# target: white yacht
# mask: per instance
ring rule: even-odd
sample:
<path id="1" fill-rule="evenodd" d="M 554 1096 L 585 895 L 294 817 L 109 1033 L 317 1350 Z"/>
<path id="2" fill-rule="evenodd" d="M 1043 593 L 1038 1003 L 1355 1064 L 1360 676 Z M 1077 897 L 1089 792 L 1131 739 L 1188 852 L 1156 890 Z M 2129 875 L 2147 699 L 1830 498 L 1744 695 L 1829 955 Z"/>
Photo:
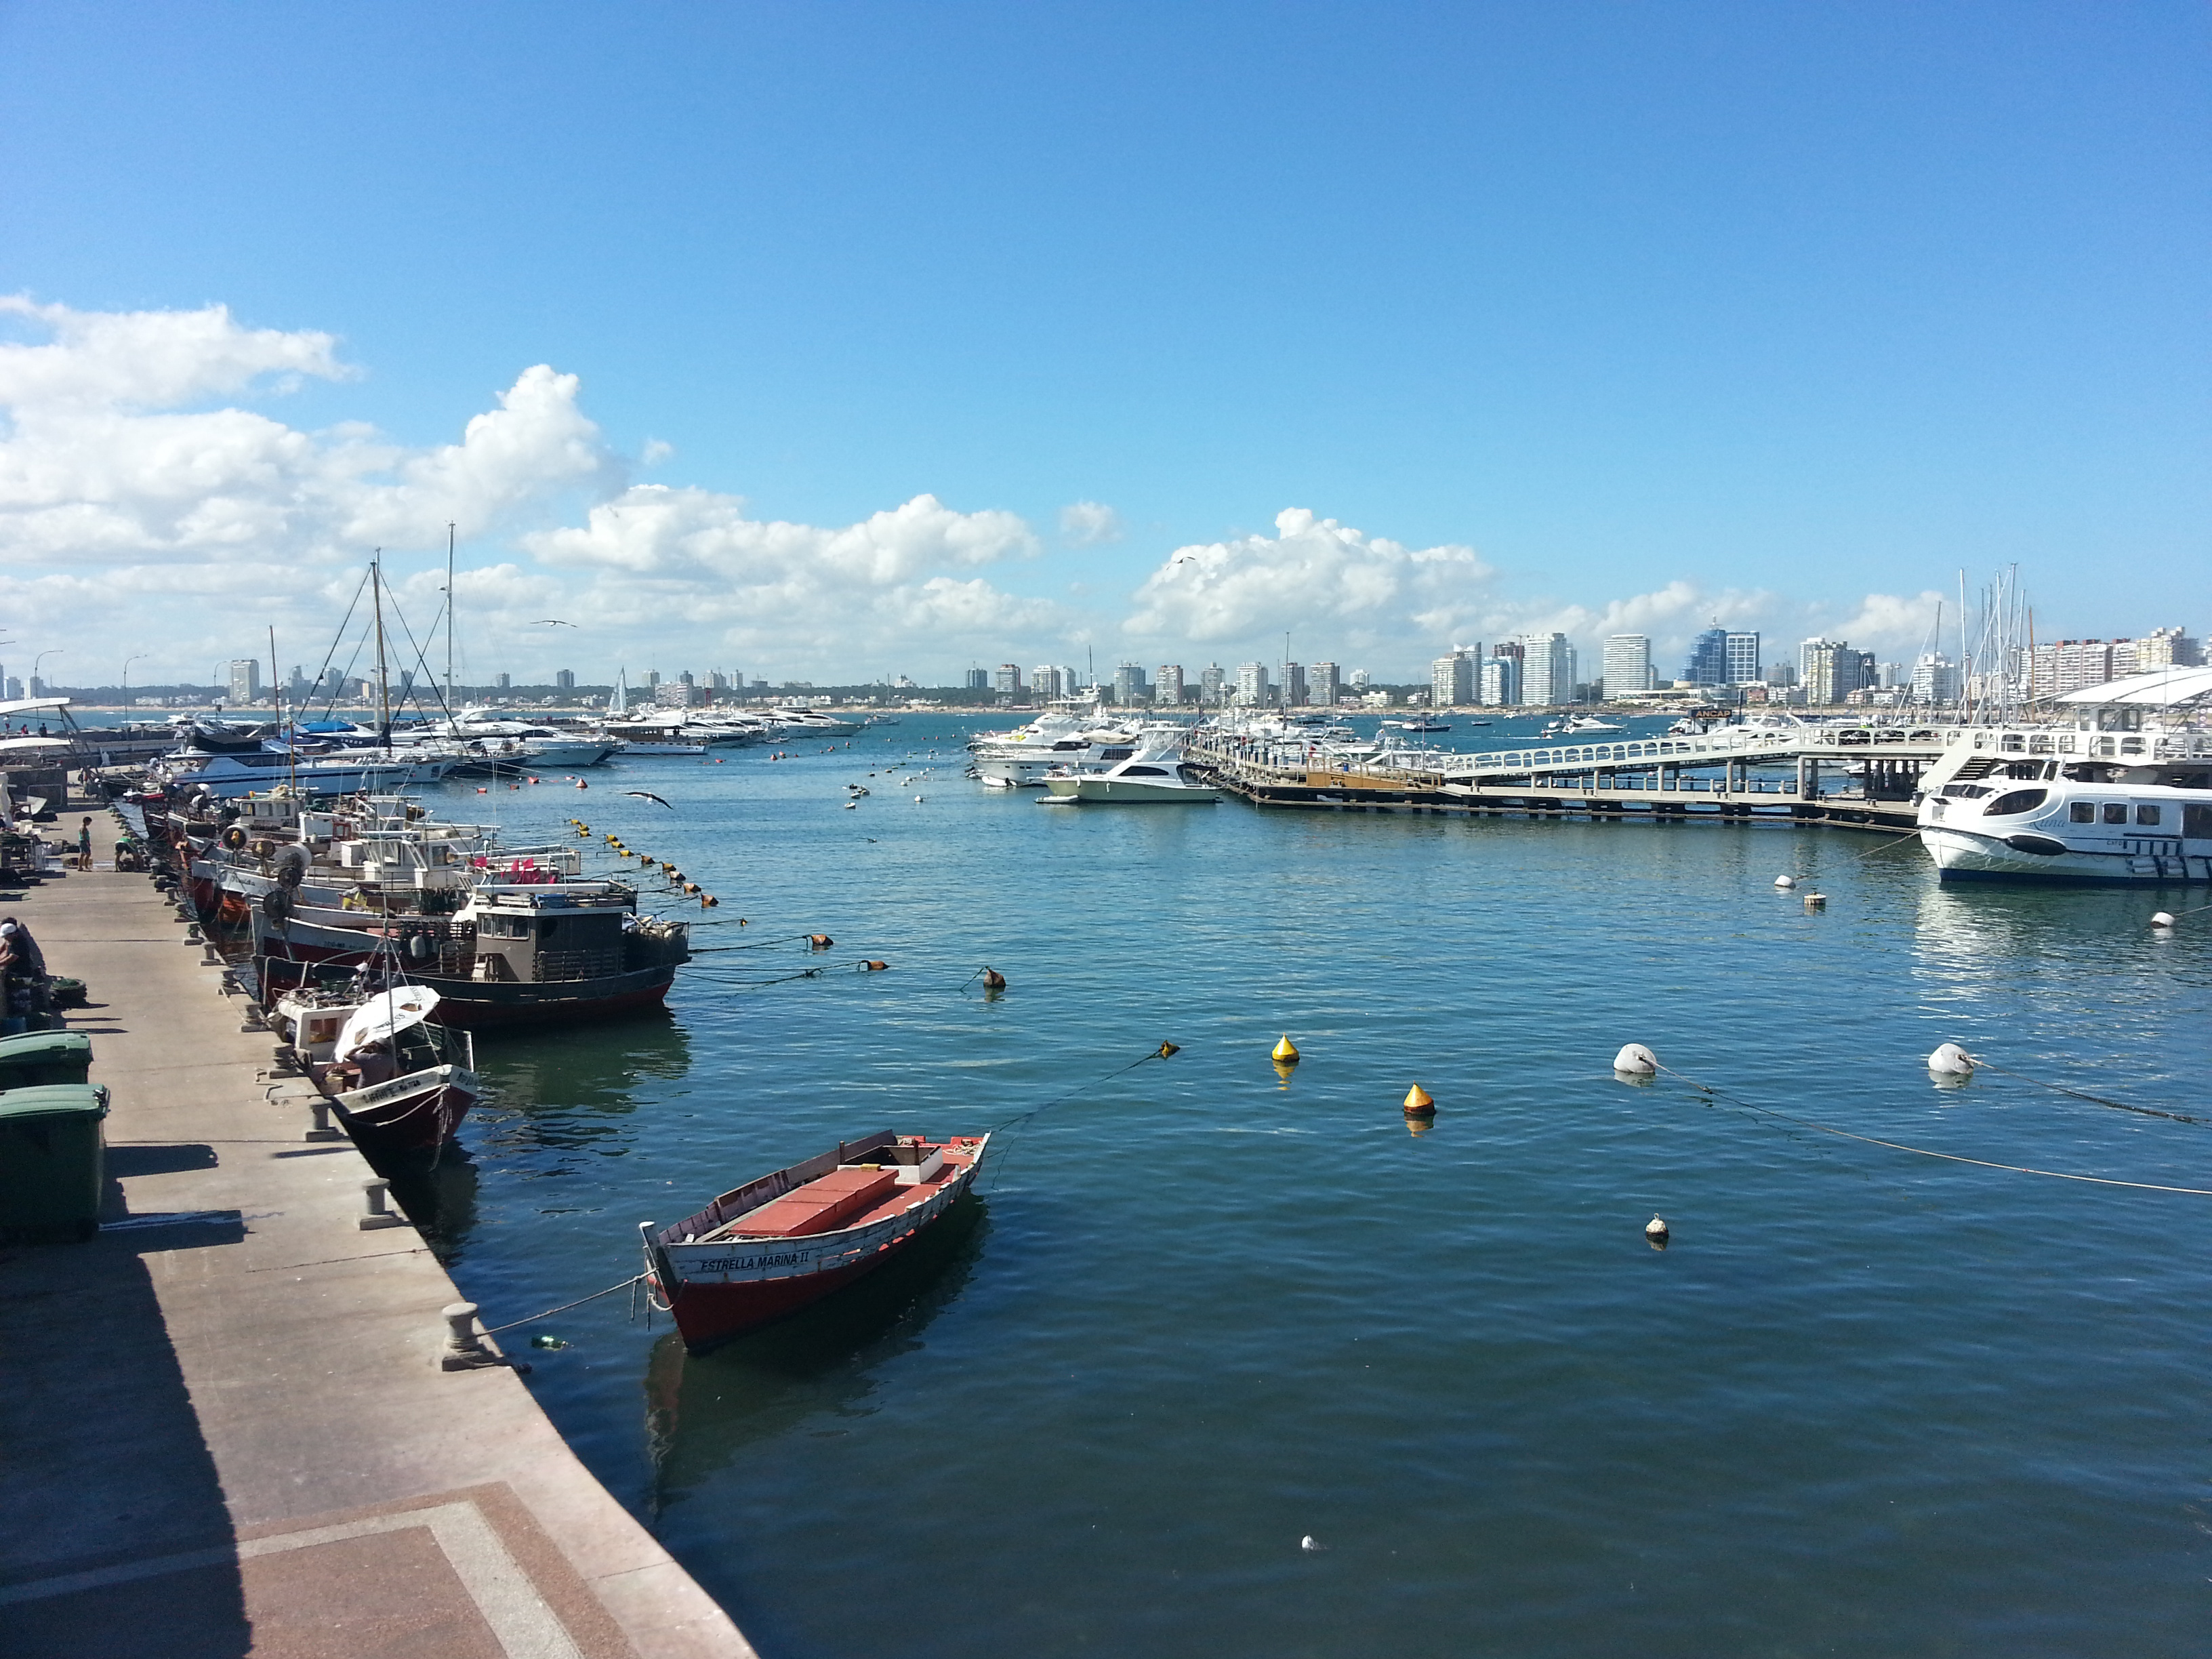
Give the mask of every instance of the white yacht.
<path id="1" fill-rule="evenodd" d="M 850 737 L 862 730 L 861 722 L 837 719 L 815 709 L 779 709 L 774 711 L 770 718 L 774 725 L 781 728 L 786 734 L 806 737 Z"/>
<path id="2" fill-rule="evenodd" d="M 1127 728 L 1101 723 L 1096 708 L 1088 705 L 1079 710 L 1055 710 L 1011 732 L 978 734 L 969 744 L 972 772 L 989 788 L 1013 788 L 1042 786 L 1049 772 L 1059 767 L 1101 767 L 1129 758 L 1135 751 L 1138 733 Z"/>
<path id="3" fill-rule="evenodd" d="M 1084 803 L 1149 804 L 1211 804 L 1219 799 L 1218 789 L 1192 778 L 1182 763 L 1180 736 L 1176 743 L 1148 744 L 1109 765 L 1095 769 L 1068 768 L 1052 770 L 1043 780 L 1050 800 L 1073 800 Z"/>
<path id="4" fill-rule="evenodd" d="M 592 767 L 616 751 L 617 744 L 609 739 L 527 721 L 505 719 L 477 710 L 465 710 L 453 719 L 422 725 L 404 734 L 395 734 L 395 743 L 426 743 L 442 748 L 453 744 L 464 744 L 468 754 L 501 763 L 544 769 Z"/>
<path id="5" fill-rule="evenodd" d="M 1606 721 L 1589 714 L 1577 714 L 1565 719 L 1553 721 L 1544 728 L 1543 736 L 1578 736 L 1605 733 L 1617 733 L 1626 729 L 1620 725 Z"/>
<path id="6" fill-rule="evenodd" d="M 2073 726 L 1966 726 L 1947 734 L 1953 745 L 1922 779 L 1917 818 L 1922 842 L 1945 878 L 2017 878 L 2142 884 L 2212 881 L 2212 732 L 2187 722 L 2212 702 L 2212 667 L 2163 669 L 2061 696 L 2058 704 L 2083 719 Z"/>

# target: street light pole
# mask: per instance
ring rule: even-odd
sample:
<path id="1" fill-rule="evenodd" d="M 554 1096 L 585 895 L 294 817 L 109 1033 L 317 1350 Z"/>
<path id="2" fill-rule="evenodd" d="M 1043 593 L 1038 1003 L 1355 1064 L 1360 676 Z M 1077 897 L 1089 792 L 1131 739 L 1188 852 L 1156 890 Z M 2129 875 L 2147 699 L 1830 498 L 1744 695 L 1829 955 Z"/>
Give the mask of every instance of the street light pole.
<path id="1" fill-rule="evenodd" d="M 39 669 L 46 656 L 54 654 L 65 654 L 64 648 L 51 648 L 37 654 L 34 659 L 31 678 L 34 683 L 40 679 Z"/>
<path id="2" fill-rule="evenodd" d="M 131 654 L 125 659 L 122 668 L 121 688 L 124 706 L 126 709 L 131 706 L 128 696 L 128 670 L 132 662 L 144 659 L 151 654 L 147 653 Z"/>

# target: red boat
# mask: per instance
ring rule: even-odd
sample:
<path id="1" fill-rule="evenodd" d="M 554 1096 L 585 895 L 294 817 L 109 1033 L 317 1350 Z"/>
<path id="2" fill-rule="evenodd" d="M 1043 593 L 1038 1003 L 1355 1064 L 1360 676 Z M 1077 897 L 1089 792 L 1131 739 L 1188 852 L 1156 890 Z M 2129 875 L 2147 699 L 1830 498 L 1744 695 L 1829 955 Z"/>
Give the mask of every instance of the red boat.
<path id="1" fill-rule="evenodd" d="M 982 1162 L 989 1136 L 933 1140 L 886 1131 L 852 1142 L 739 1187 L 678 1224 L 655 1231 L 653 1223 L 641 1223 L 647 1280 L 659 1303 L 672 1311 L 687 1348 L 697 1354 L 732 1336 L 804 1307 L 880 1266 L 941 1217 L 969 1186 Z"/>

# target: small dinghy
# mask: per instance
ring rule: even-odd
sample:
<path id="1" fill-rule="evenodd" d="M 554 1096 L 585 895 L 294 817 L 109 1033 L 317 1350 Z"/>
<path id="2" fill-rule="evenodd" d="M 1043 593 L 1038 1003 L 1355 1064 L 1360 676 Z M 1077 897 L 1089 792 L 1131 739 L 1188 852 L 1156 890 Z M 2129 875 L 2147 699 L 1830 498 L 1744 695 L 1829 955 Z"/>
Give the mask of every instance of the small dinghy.
<path id="1" fill-rule="evenodd" d="M 657 1302 L 672 1313 L 687 1348 L 697 1354 L 738 1334 L 802 1308 L 882 1265 L 947 1211 L 971 1183 L 982 1162 L 989 1136 L 935 1140 L 885 1131 L 836 1148 L 727 1192 L 694 1216 L 665 1230 L 641 1223 L 647 1279 Z"/>

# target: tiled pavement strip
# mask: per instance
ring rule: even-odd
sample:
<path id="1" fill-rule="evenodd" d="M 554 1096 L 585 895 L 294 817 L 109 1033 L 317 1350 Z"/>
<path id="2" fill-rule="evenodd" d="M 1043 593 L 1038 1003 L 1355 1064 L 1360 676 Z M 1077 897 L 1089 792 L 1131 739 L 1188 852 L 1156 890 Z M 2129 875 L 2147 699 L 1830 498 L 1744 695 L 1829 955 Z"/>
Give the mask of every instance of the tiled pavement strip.
<path id="1" fill-rule="evenodd" d="M 362 1231 L 362 1183 L 374 1174 L 349 1143 L 307 1143 L 303 1108 L 264 1098 L 272 1039 L 239 1031 L 241 1012 L 146 877 L 100 869 L 51 881 L 0 907 L 31 926 L 53 971 L 86 980 L 94 1005 L 70 1018 L 94 1041 L 94 1077 L 112 1091 L 106 1221 L 131 1221 L 88 1243 L 0 1246 L 0 1652 L 100 1659 L 408 1655 L 408 1659 L 736 1659 L 752 1651 L 726 1615 L 574 1458 L 516 1376 L 503 1367 L 443 1372 L 440 1310 L 459 1293 L 410 1227 Z"/>

